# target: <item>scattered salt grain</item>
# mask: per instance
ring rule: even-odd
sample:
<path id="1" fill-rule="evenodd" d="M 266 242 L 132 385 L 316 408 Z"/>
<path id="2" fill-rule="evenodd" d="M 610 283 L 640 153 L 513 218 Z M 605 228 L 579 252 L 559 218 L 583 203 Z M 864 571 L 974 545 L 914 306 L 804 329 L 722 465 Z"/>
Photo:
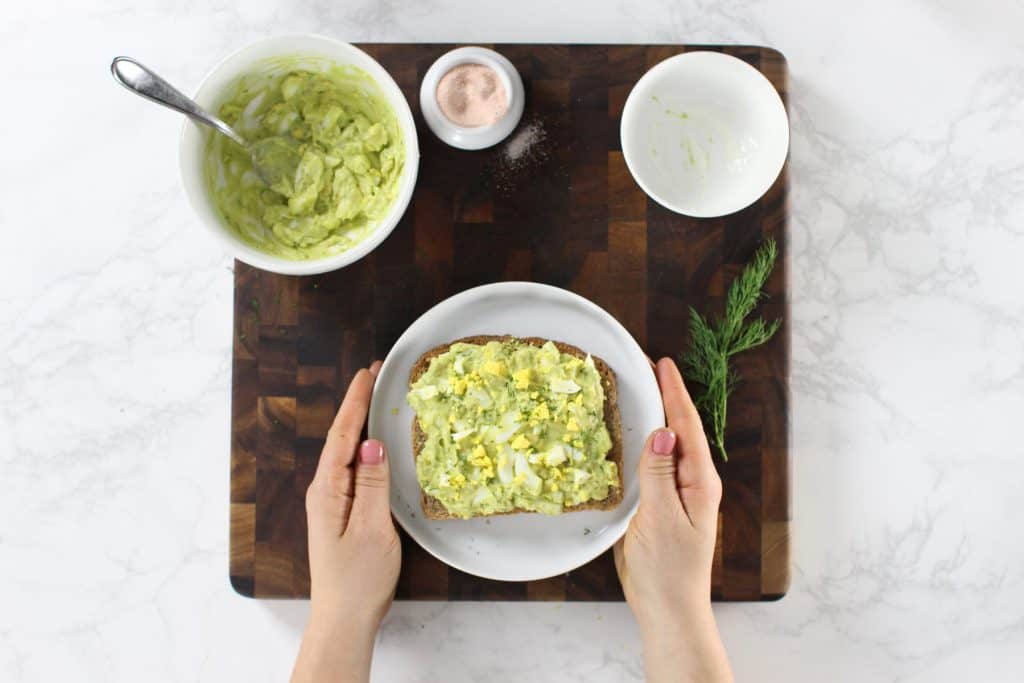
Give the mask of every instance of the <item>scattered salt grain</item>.
<path id="1" fill-rule="evenodd" d="M 513 194 L 521 189 L 524 183 L 537 169 L 548 161 L 550 154 L 549 133 L 541 119 L 535 119 L 522 125 L 497 151 L 488 164 L 493 186 L 501 195 Z"/>
<path id="2" fill-rule="evenodd" d="M 503 156 L 505 160 L 513 165 L 531 154 L 535 146 L 546 138 L 546 132 L 539 121 L 533 121 L 515 134 L 506 144 L 503 151 Z"/>

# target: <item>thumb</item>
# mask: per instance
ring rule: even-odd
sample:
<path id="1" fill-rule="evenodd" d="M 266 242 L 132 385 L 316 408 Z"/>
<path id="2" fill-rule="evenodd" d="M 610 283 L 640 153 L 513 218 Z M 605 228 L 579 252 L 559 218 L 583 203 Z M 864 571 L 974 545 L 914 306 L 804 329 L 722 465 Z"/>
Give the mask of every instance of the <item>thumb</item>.
<path id="1" fill-rule="evenodd" d="M 352 505 L 350 524 L 370 528 L 377 525 L 390 524 L 390 505 L 389 501 L 390 479 L 390 470 L 387 455 L 383 443 L 375 439 L 363 441 L 359 448 L 355 472 L 354 499 Z"/>
<path id="2" fill-rule="evenodd" d="M 640 506 L 649 510 L 676 508 L 680 506 L 676 482 L 676 435 L 671 429 L 663 428 L 654 431 L 647 439 L 641 457 L 638 473 L 640 485 Z"/>

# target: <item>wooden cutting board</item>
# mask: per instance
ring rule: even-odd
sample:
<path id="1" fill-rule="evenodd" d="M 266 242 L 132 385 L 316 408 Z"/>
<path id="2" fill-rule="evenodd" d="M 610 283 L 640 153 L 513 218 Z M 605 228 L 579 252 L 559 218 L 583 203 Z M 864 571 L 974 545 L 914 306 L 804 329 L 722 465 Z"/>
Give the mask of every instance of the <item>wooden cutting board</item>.
<path id="1" fill-rule="evenodd" d="M 788 254 L 787 170 L 760 201 L 731 217 L 697 220 L 673 214 L 646 197 L 628 174 L 619 145 L 619 118 L 629 90 L 647 69 L 673 54 L 704 48 L 740 57 L 764 73 L 786 101 L 787 67 L 780 52 L 760 47 L 604 45 L 496 45 L 521 71 L 528 100 L 520 131 L 533 126 L 525 141 L 478 152 L 457 151 L 439 142 L 424 125 L 418 107 L 418 86 L 430 63 L 454 45 L 363 45 L 396 78 L 416 116 L 422 155 L 418 183 L 411 205 L 394 232 L 369 256 L 342 271 L 311 277 L 283 277 L 235 263 L 231 463 L 230 578 L 237 592 L 252 597 L 307 597 L 309 592 L 304 496 L 339 399 L 355 371 L 382 357 L 411 322 L 436 303 L 463 289 L 499 280 L 531 280 L 567 288 L 589 298 L 618 318 L 652 357 L 677 356 L 687 343 L 687 306 L 720 313 L 727 285 L 766 235 L 775 237 L 781 250 L 763 314 L 784 319 L 782 330 L 770 343 L 735 359 L 744 379 L 729 402 L 728 463 L 716 462 L 725 483 L 711 593 L 718 600 L 773 600 L 787 592 L 790 571 Z M 610 551 L 565 576 L 529 583 L 505 583 L 480 579 L 446 567 L 403 534 L 403 567 L 396 594 L 399 599 L 470 600 L 622 600 Z"/>

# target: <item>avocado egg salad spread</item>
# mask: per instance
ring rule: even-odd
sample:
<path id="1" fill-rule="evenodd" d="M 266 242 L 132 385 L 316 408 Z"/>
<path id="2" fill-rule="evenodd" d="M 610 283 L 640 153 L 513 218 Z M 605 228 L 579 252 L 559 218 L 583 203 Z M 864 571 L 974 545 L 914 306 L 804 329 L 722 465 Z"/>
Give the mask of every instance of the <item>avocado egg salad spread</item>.
<path id="1" fill-rule="evenodd" d="M 413 382 L 407 398 L 426 437 L 416 460 L 417 478 L 424 492 L 438 500 L 452 515 L 464 518 L 521 510 L 557 514 L 570 506 L 607 499 L 611 488 L 619 486 L 617 463 L 605 459 L 613 445 L 604 418 L 605 395 L 597 368 L 589 354 L 585 360 L 560 351 L 550 340 L 541 347 L 512 339 L 481 344 L 455 343 L 430 361 L 429 368 Z"/>
<path id="2" fill-rule="evenodd" d="M 336 254 L 355 246 L 371 233 L 396 198 L 404 160 L 404 144 L 397 118 L 371 76 L 353 66 L 333 66 L 325 71 L 303 70 L 297 58 L 270 60 L 268 68 L 242 77 L 217 113 L 252 144 L 263 176 L 255 169 L 249 152 L 222 135 L 211 135 L 206 152 L 206 179 L 221 217 L 251 246 L 270 254 L 296 260 L 314 259 Z"/>

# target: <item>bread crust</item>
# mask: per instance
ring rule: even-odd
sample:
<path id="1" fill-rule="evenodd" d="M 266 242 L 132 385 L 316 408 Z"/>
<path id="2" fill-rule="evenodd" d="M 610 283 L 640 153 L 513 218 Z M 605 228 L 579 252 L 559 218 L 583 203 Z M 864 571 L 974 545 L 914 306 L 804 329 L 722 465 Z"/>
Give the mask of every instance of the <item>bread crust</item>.
<path id="1" fill-rule="evenodd" d="M 608 510 L 616 508 L 623 498 L 623 463 L 621 419 L 618 406 L 617 385 L 614 372 L 604 360 L 595 356 L 591 356 L 600 376 L 605 396 L 604 407 L 604 420 L 613 444 L 605 458 L 617 464 L 618 486 L 610 488 L 608 496 L 602 500 L 593 500 L 563 508 L 565 512 L 589 510 Z M 409 379 L 410 387 L 428 368 L 432 359 L 448 351 L 453 344 L 460 343 L 483 345 L 492 341 L 504 342 L 514 340 L 521 343 L 539 347 L 550 341 L 563 353 L 583 359 L 588 355 L 577 347 L 563 342 L 535 337 L 515 337 L 511 335 L 478 335 L 458 339 L 431 349 L 420 356 L 411 368 Z M 462 519 L 450 513 L 438 499 L 421 491 L 421 506 L 426 517 L 433 520 Z M 418 457 L 426 441 L 426 435 L 419 427 L 418 420 L 414 417 L 412 427 L 412 437 L 414 458 Z M 476 517 L 536 512 L 518 508 L 509 511 L 492 513 L 488 515 L 476 515 Z"/>

